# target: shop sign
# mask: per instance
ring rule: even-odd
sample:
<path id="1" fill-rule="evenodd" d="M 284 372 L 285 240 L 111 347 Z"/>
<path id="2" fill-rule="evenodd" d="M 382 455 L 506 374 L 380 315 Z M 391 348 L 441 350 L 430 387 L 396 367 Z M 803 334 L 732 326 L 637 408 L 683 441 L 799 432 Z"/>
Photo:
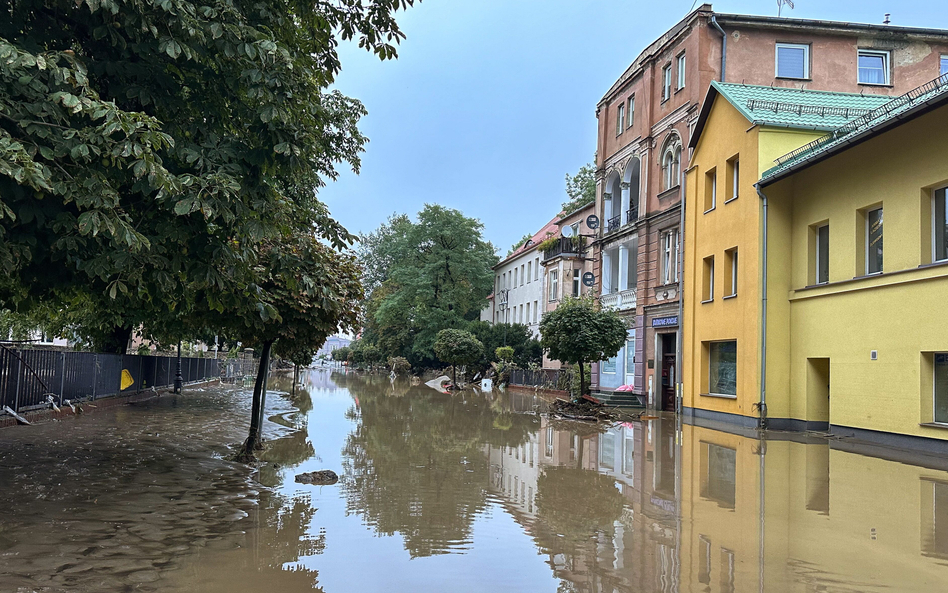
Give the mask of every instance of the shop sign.
<path id="1" fill-rule="evenodd" d="M 652 323 L 652 328 L 674 327 L 678 327 L 678 316 L 672 316 L 653 318 Z"/>

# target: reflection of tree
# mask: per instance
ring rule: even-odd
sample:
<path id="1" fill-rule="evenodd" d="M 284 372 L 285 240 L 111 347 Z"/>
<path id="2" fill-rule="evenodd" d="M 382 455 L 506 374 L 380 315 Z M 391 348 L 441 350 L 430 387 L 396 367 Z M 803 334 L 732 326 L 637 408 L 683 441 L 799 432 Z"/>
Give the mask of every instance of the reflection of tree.
<path id="1" fill-rule="evenodd" d="M 351 409 L 351 416 L 360 418 L 360 424 L 349 437 L 343 451 L 344 476 L 342 481 L 350 512 L 357 513 L 380 534 L 401 533 L 412 557 L 444 553 L 452 545 L 469 539 L 472 520 L 486 505 L 485 485 L 488 481 L 488 462 L 483 453 L 483 444 L 518 446 L 537 428 L 537 419 L 531 416 L 511 415 L 494 425 L 498 415 L 482 395 L 472 393 L 442 394 L 424 386 L 409 388 L 403 397 L 389 397 L 384 394 L 392 388 L 381 389 L 372 382 L 349 376 L 345 384 L 358 402 L 360 414 Z"/>
<path id="2" fill-rule="evenodd" d="M 558 552 L 575 547 L 589 540 L 592 535 L 602 529 L 610 529 L 622 512 L 623 498 L 611 477 L 588 470 L 562 467 L 547 467 L 538 479 L 538 492 L 536 501 L 538 518 L 558 541 L 537 542 L 546 549 L 555 548 Z"/>

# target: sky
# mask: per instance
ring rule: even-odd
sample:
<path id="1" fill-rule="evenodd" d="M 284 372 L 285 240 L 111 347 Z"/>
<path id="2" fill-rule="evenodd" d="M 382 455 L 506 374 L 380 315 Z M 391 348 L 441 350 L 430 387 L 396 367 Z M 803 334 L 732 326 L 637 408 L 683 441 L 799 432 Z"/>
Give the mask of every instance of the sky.
<path id="1" fill-rule="evenodd" d="M 484 234 L 502 255 L 525 234 L 534 233 L 559 212 L 559 205 L 566 200 L 564 176 L 592 161 L 596 145 L 595 105 L 644 47 L 685 16 L 693 6 L 692 0 L 638 1 L 624 0 L 424 0 L 400 15 L 398 21 L 407 38 L 401 43 L 398 60 L 383 62 L 350 42 L 339 47 L 343 69 L 335 84 L 340 91 L 363 102 L 368 111 L 359 128 L 369 139 L 358 176 L 347 170 L 319 192 L 336 219 L 354 233 L 372 232 L 393 213 L 415 214 L 430 202 L 454 208 L 484 223 Z M 795 0 L 795 10 L 782 9 L 785 17 L 880 23 L 888 11 L 893 25 L 948 28 L 948 12 L 939 0 L 837 0 L 831 1 Z M 776 0 L 731 0 L 712 4 L 718 12 L 777 16 Z"/>

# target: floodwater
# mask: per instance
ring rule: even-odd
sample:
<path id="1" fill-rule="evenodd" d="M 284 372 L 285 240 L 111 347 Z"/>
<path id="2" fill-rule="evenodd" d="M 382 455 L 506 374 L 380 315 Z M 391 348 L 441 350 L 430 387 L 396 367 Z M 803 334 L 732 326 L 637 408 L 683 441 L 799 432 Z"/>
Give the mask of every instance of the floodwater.
<path id="1" fill-rule="evenodd" d="M 255 469 L 228 461 L 246 430 L 250 393 L 239 387 L 191 388 L 183 395 L 132 406 L 107 409 L 66 421 L 0 430 L 0 591 L 4 592 L 359 592 L 800 592 L 942 591 L 948 581 L 948 473 L 944 460 L 862 448 L 853 442 L 779 433 L 766 439 L 677 424 L 672 417 L 630 422 L 599 431 L 587 424 L 547 420 L 541 398 L 513 393 L 443 395 L 428 388 L 372 377 L 311 372 L 303 376 L 304 388 L 291 398 L 286 378 L 274 377 L 268 402 L 266 462 Z M 342 476 L 338 485 L 321 487 L 294 483 L 296 473 L 331 468 Z"/>

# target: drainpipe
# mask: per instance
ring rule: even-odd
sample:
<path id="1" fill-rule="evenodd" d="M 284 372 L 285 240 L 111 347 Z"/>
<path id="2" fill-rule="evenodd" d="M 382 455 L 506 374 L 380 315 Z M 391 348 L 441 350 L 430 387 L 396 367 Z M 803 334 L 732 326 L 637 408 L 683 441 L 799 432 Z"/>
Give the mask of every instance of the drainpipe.
<path id="1" fill-rule="evenodd" d="M 763 246 L 762 255 L 763 259 L 762 266 L 762 292 L 761 351 L 760 374 L 760 400 L 755 406 L 759 412 L 759 419 L 758 428 L 765 429 L 767 421 L 766 386 L 767 354 L 767 320 L 768 288 L 768 198 L 763 192 L 758 182 L 755 187 L 763 205 L 763 225 L 762 236 Z"/>
<path id="2" fill-rule="evenodd" d="M 680 222 L 678 234 L 679 243 L 677 257 L 678 295 L 678 313 L 677 348 L 676 356 L 677 362 L 676 391 L 676 413 L 680 419 L 683 412 L 683 311 L 683 254 L 685 238 L 684 234 L 686 198 L 686 189 L 687 171 L 685 171 L 681 179 L 680 206 Z"/>
<path id="3" fill-rule="evenodd" d="M 709 22 L 722 36 L 721 74 L 720 77 L 721 82 L 725 82 L 726 63 L 727 41 L 727 35 L 726 33 L 716 20 L 716 16 L 712 15 Z"/>

